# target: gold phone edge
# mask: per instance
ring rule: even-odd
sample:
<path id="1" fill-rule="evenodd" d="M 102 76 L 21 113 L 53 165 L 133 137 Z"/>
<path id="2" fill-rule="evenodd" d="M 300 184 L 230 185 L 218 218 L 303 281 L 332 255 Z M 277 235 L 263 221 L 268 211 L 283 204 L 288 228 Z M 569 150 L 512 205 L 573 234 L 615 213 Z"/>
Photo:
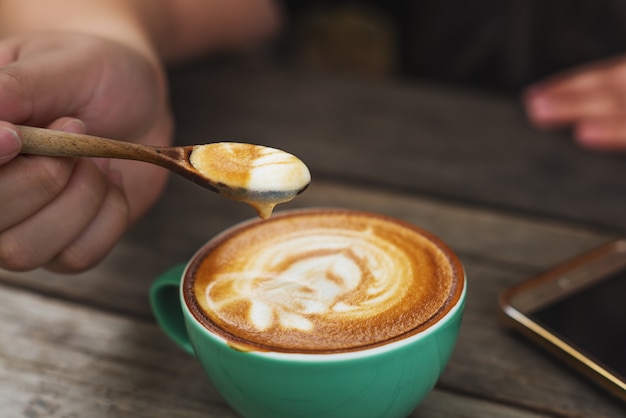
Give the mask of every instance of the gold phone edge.
<path id="1" fill-rule="evenodd" d="M 532 320 L 509 304 L 507 294 L 500 298 L 501 316 L 505 324 L 529 338 L 538 344 L 552 354 L 561 359 L 568 365 L 574 368 L 598 385 L 626 403 L 626 383 L 594 361 L 561 339 Z"/>

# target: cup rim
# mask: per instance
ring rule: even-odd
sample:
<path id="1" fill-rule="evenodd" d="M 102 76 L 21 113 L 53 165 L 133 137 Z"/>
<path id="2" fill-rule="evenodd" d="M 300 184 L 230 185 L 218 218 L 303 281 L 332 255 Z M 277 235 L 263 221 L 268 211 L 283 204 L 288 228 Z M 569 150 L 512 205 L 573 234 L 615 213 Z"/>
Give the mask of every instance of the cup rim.
<path id="1" fill-rule="evenodd" d="M 228 228 L 206 241 L 193 255 L 186 264 L 181 280 L 180 291 L 181 303 L 188 317 L 192 319 L 203 332 L 227 346 L 250 355 L 257 355 L 267 358 L 283 358 L 288 355 L 290 359 L 295 360 L 299 358 L 309 360 L 318 358 L 325 361 L 335 358 L 340 359 L 367 357 L 381 353 L 387 352 L 424 338 L 443 326 L 463 308 L 466 297 L 467 279 L 465 270 L 458 257 L 445 242 L 427 230 L 409 222 L 383 214 L 355 209 L 326 207 L 308 208 L 284 210 L 276 213 L 271 219 L 279 218 L 314 212 L 333 213 L 354 213 L 386 219 L 397 224 L 403 225 L 417 231 L 443 251 L 449 260 L 456 275 L 456 288 L 452 291 L 444 313 L 430 325 L 423 329 L 410 331 L 410 334 L 385 342 L 373 345 L 334 352 L 316 352 L 286 351 L 257 348 L 245 351 L 235 347 L 228 342 L 227 338 L 209 329 L 196 315 L 188 305 L 185 295 L 185 287 L 190 279 L 190 270 L 195 267 L 198 260 L 211 248 L 238 230 L 264 221 L 254 218 L 242 221 Z"/>

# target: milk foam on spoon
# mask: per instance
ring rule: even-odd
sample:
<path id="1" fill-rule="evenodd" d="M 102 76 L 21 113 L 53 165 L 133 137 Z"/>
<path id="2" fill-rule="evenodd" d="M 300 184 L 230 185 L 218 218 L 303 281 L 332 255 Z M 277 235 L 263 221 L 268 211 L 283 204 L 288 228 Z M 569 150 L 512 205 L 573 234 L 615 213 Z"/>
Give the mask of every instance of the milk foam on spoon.
<path id="1" fill-rule="evenodd" d="M 268 218 L 277 204 L 289 201 L 306 188 L 311 180 L 310 172 L 304 163 L 292 154 L 277 149 L 251 144 L 223 142 L 219 143 L 196 146 L 189 157 L 189 161 L 194 168 L 203 174 L 215 180 L 220 193 L 227 197 L 245 202 L 253 206 L 261 218 Z"/>

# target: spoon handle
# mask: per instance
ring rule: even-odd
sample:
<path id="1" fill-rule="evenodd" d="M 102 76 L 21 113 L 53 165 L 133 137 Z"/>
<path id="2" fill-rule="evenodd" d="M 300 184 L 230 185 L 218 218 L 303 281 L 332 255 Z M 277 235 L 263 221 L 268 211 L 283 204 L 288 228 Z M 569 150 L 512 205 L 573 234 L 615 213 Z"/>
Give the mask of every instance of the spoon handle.
<path id="1" fill-rule="evenodd" d="M 22 154 L 26 154 L 67 157 L 90 157 L 111 158 L 132 159 L 153 162 L 156 151 L 151 147 L 138 144 L 86 135 L 51 130 L 47 129 L 23 126 L 17 126 L 22 135 Z"/>
<path id="2" fill-rule="evenodd" d="M 22 135 L 22 154 L 41 155 L 63 157 L 77 157 L 108 158 L 134 160 L 146 162 L 158 165 L 173 171 L 194 182 L 213 191 L 217 190 L 212 180 L 201 175 L 189 164 L 188 158 L 194 147 L 190 146 L 170 147 L 159 147 L 133 143 L 88 135 L 64 132 L 25 126 L 17 126 Z"/>

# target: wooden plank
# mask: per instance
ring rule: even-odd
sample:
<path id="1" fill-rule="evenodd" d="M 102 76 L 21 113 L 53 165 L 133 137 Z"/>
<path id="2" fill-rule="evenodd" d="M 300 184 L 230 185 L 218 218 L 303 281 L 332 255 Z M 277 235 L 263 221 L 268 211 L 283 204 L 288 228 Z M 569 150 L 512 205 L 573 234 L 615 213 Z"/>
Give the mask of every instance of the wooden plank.
<path id="1" fill-rule="evenodd" d="M 517 418 L 546 417 L 546 414 L 527 411 L 499 404 L 484 400 L 452 394 L 441 390 L 433 390 L 424 401 L 409 417 L 414 418 L 442 418 L 461 417 L 500 418 Z"/>
<path id="2" fill-rule="evenodd" d="M 178 139 L 183 143 L 203 142 L 208 139 L 254 142 L 286 149 L 303 158 L 312 167 L 314 176 L 381 186 L 469 202 L 593 224 L 626 231 L 626 176 L 622 175 L 626 161 L 623 155 L 602 155 L 583 151 L 573 144 L 566 132 L 540 132 L 530 127 L 517 98 L 502 97 L 477 91 L 446 87 L 415 80 L 381 81 L 354 79 L 246 66 L 208 64 L 172 72 L 172 94 L 178 125 Z"/>
<path id="3" fill-rule="evenodd" d="M 197 417 L 234 417 L 191 358 L 168 342 L 153 324 L 102 313 L 82 306 L 60 302 L 21 291 L 0 287 L 0 403 L 1 416 L 12 417 L 172 417 L 176 416 Z"/>
<path id="4" fill-rule="evenodd" d="M 114 315 L 0 286 L 0 357 L 0 410 L 5 417 L 49 418 L 86 417 L 140 417 L 153 418 L 233 417 L 237 416 L 224 402 L 194 360 L 168 341 L 153 324 Z M 435 390 L 411 416 L 445 417 L 460 416 L 474 411 L 485 417 L 497 417 L 508 416 L 518 418 L 537 416 L 530 412 Z"/>

